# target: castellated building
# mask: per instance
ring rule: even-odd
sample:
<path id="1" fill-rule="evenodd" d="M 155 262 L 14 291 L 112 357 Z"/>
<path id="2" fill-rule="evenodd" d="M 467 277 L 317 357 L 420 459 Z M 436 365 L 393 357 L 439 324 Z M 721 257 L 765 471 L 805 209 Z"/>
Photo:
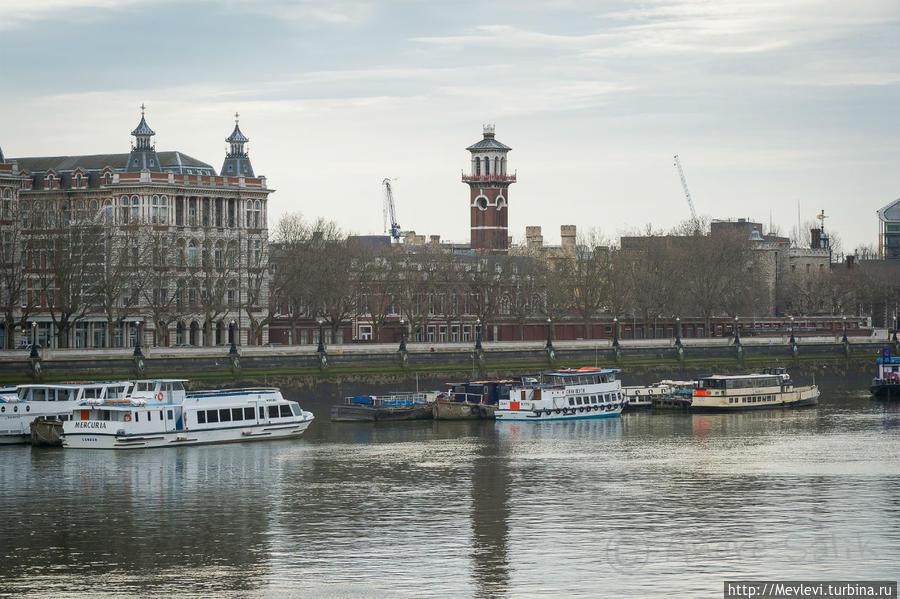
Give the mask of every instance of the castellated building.
<path id="1" fill-rule="evenodd" d="M 255 175 L 245 146 L 249 140 L 241 131 L 236 118 L 221 171 L 180 151 L 157 151 L 143 107 L 130 152 L 112 154 L 10 158 L 0 153 L 0 223 L 4 277 L 0 291 L 0 332 L 0 343 L 7 348 L 35 341 L 45 347 L 132 347 L 140 329 L 144 345 L 215 345 L 229 342 L 234 329 L 239 343 L 266 343 L 266 320 L 269 298 L 267 204 L 270 191 L 264 177 Z"/>

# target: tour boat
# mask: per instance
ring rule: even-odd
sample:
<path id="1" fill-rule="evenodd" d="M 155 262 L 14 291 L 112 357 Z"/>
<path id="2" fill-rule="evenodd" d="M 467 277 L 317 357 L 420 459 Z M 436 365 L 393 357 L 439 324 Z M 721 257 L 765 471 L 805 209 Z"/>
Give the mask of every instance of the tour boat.
<path id="1" fill-rule="evenodd" d="M 76 382 L 37 384 L 25 384 L 0 390 L 0 444 L 27 443 L 32 436 L 32 422 L 39 420 L 55 430 L 49 434 L 54 435 L 59 423 L 68 419 L 77 405 L 89 399 L 116 400 L 127 396 L 130 391 L 132 384 L 126 381 L 115 382 Z"/>
<path id="2" fill-rule="evenodd" d="M 691 405 L 691 411 L 731 411 L 813 405 L 817 404 L 820 394 L 817 385 L 795 387 L 785 368 L 765 368 L 761 374 L 731 375 L 719 375 L 704 377 L 697 380 L 693 393 Z"/>
<path id="3" fill-rule="evenodd" d="M 296 402 L 285 400 L 277 388 L 252 388 L 186 392 L 181 379 L 151 381 L 137 381 L 130 396 L 120 399 L 90 399 L 74 410 L 72 418 L 63 423 L 63 447 L 71 448 L 128 449 L 281 439 L 299 437 L 314 419 L 313 413 L 302 410 Z"/>
<path id="4" fill-rule="evenodd" d="M 343 403 L 331 407 L 331 420 L 335 422 L 376 421 L 393 421 L 427 419 L 432 419 L 432 405 L 438 394 L 437 390 L 430 392 L 396 392 L 385 395 L 361 395 L 346 397 Z"/>
<path id="5" fill-rule="evenodd" d="M 620 382 L 617 378 L 620 369 L 609 369 L 584 367 L 577 369 L 565 368 L 542 374 L 540 379 L 525 379 L 520 387 L 514 387 L 510 390 L 509 399 L 500 400 L 494 416 L 499 421 L 539 421 L 618 417 L 626 403 Z"/>
<path id="6" fill-rule="evenodd" d="M 874 378 L 870 387 L 870 391 L 872 395 L 878 398 L 895 399 L 900 399 L 900 358 L 891 356 L 890 348 L 883 348 L 882 353 L 882 357 L 877 359 L 878 375 Z"/>

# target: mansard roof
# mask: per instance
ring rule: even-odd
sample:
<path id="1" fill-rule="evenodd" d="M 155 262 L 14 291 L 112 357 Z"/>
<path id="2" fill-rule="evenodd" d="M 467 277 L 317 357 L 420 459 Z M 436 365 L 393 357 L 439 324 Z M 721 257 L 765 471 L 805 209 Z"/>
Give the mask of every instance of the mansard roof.
<path id="1" fill-rule="evenodd" d="M 127 166 L 130 153 L 106 154 L 74 156 L 38 157 L 12 158 L 8 160 L 18 162 L 20 168 L 36 173 L 43 172 L 52 169 L 58 172 L 68 172 L 80 167 L 86 171 L 100 170 L 108 166 L 116 170 L 124 171 Z M 214 168 L 210 165 L 192 157 L 177 151 L 165 151 L 157 153 L 161 169 L 166 172 L 186 173 L 185 169 L 210 171 L 202 174 L 216 174 Z"/>
<path id="2" fill-rule="evenodd" d="M 486 137 L 465 149 L 469 151 L 486 151 L 491 150 L 510 151 L 512 148 L 498 141 L 492 137 Z"/>

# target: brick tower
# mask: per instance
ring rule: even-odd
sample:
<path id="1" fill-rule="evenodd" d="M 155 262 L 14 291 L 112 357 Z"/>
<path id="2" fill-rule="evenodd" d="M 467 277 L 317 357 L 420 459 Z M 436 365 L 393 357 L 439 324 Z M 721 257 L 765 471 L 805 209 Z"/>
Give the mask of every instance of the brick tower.
<path id="1" fill-rule="evenodd" d="M 472 153 L 471 174 L 462 174 L 462 181 L 470 186 L 470 248 L 478 250 L 499 253 L 506 253 L 509 245 L 508 230 L 508 189 L 510 184 L 516 182 L 516 174 L 507 174 L 507 153 L 512 149 L 494 138 L 494 125 L 484 125 L 483 139 L 465 149 Z"/>

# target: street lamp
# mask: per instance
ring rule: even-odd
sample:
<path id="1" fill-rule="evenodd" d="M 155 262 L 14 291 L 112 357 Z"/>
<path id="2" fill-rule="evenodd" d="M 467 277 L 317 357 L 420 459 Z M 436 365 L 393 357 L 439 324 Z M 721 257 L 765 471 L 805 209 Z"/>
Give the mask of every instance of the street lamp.
<path id="1" fill-rule="evenodd" d="M 843 329 L 842 343 L 846 344 L 849 343 L 847 336 L 846 329 L 846 316 L 842 316 L 842 331 Z"/>
<path id="2" fill-rule="evenodd" d="M 32 332 L 32 341 L 30 355 L 30 359 L 39 359 L 39 355 L 37 350 L 36 335 L 36 331 L 37 323 L 33 320 L 31 324 Z"/>
<path id="3" fill-rule="evenodd" d="M 546 323 L 547 321 L 547 334 L 546 349 L 553 349 L 551 334 L 552 329 L 551 326 L 551 318 L 548 317 Z"/>
<path id="4" fill-rule="evenodd" d="M 791 314 L 790 319 L 790 329 L 791 333 L 790 338 L 790 344 L 793 345 L 796 343 L 795 335 L 794 330 L 794 318 Z"/>
<path id="5" fill-rule="evenodd" d="M 405 339 L 406 326 L 403 318 L 399 320 L 401 328 L 401 338 L 399 346 L 399 351 L 402 353 L 407 351 Z"/>
<path id="6" fill-rule="evenodd" d="M 675 322 L 676 320 L 676 329 L 675 334 L 676 332 L 675 344 L 677 347 L 681 347 L 682 343 L 680 335 L 680 317 L 676 317 Z"/>
<path id="7" fill-rule="evenodd" d="M 143 323 L 139 321 L 136 324 L 136 335 L 133 356 L 138 358 L 142 357 L 141 339 L 142 335 L 142 327 Z"/>
<path id="8" fill-rule="evenodd" d="M 613 338 L 612 346 L 615 348 L 619 348 L 620 344 L 619 342 L 618 319 L 617 317 L 614 317 Z"/>
<path id="9" fill-rule="evenodd" d="M 898 318 L 896 315 L 894 319 L 895 322 L 893 338 L 892 340 L 895 344 L 899 342 L 898 339 Z"/>
<path id="10" fill-rule="evenodd" d="M 230 344 L 229 355 L 233 356 L 237 356 L 236 340 L 235 329 L 236 324 L 234 318 L 230 322 L 229 326 Z"/>
<path id="11" fill-rule="evenodd" d="M 323 340 L 324 338 L 324 332 L 323 327 L 324 319 L 318 316 L 316 320 L 319 326 L 319 337 L 318 341 L 317 352 L 321 354 L 325 352 L 325 348 Z"/>
<path id="12" fill-rule="evenodd" d="M 481 351 L 482 349 L 481 327 L 481 323 L 480 319 L 476 319 L 476 333 L 475 351 Z"/>
<path id="13" fill-rule="evenodd" d="M 738 331 L 739 321 L 738 316 L 735 316 L 734 321 L 734 344 L 736 345 L 740 345 L 739 330 Z"/>

